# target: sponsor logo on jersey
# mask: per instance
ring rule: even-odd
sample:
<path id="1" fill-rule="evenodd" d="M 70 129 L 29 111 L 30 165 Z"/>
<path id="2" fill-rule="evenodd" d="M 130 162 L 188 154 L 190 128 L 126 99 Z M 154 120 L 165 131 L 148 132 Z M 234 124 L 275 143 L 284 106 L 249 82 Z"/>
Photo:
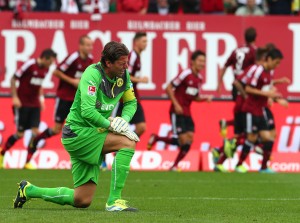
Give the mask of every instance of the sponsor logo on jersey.
<path id="1" fill-rule="evenodd" d="M 94 86 L 88 86 L 88 95 L 94 96 L 96 92 L 96 87 Z"/>
<path id="2" fill-rule="evenodd" d="M 124 82 L 122 78 L 118 78 L 117 81 L 117 86 L 120 87 L 124 84 Z"/>
<path id="3" fill-rule="evenodd" d="M 190 95 L 195 96 L 198 94 L 198 89 L 193 87 L 187 87 L 186 92 L 186 94 Z"/>
<path id="4" fill-rule="evenodd" d="M 43 81 L 43 78 L 32 77 L 30 80 L 30 84 L 32 85 L 41 86 Z"/>
<path id="5" fill-rule="evenodd" d="M 102 104 L 100 101 L 96 100 L 95 108 L 96 106 L 96 108 L 101 110 L 104 111 L 110 111 L 114 109 L 114 105 L 112 104 Z"/>
<path id="6" fill-rule="evenodd" d="M 114 105 L 112 104 L 102 104 L 101 106 L 101 110 L 104 111 L 110 111 L 114 109 Z"/>

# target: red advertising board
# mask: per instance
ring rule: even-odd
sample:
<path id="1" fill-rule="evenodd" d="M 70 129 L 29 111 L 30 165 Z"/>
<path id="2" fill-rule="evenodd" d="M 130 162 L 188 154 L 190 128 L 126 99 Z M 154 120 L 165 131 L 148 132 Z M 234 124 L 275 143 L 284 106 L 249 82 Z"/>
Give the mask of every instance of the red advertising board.
<path id="1" fill-rule="evenodd" d="M 285 153 L 273 152 L 271 159 L 269 162 L 270 167 L 277 172 L 300 172 L 300 153 Z M 256 172 L 260 170 L 262 161 L 262 156 L 256 153 L 251 152 L 246 160 L 243 164 L 250 172 Z M 213 171 L 215 165 L 212 160 L 212 154 L 209 152 L 201 152 L 201 171 Z M 238 161 L 238 156 L 239 158 L 240 153 L 236 153 L 232 159 L 227 159 L 223 164 L 226 170 L 230 171 L 230 172 L 234 170 Z"/>
<path id="2" fill-rule="evenodd" d="M 137 153 L 132 168 L 138 170 L 166 170 L 174 160 L 177 153 L 177 147 L 165 144 L 161 142 L 156 144 L 151 152 L 146 151 L 147 141 L 151 133 L 157 133 L 161 136 L 165 136 L 169 134 L 171 128 L 168 111 L 170 102 L 165 100 L 143 100 L 142 102 L 145 112 L 147 126 L 147 130 L 137 145 Z M 191 148 L 191 152 L 186 158 L 181 165 L 183 170 L 198 170 L 199 166 L 199 162 L 200 152 L 207 152 L 209 148 L 221 145 L 222 140 L 219 135 L 219 130 L 218 121 L 222 118 L 232 118 L 232 113 L 233 103 L 229 102 L 217 102 L 213 101 L 212 103 L 194 103 L 192 106 L 192 112 L 196 127 L 194 141 Z M 275 104 L 272 108 L 275 117 L 275 121 L 277 132 L 277 138 L 273 147 L 274 154 L 272 164 L 275 169 L 281 168 L 287 168 L 284 163 L 291 166 L 290 162 L 294 163 L 299 161 L 300 137 L 300 103 L 291 103 L 287 109 Z M 39 168 L 70 168 L 68 156 L 60 141 L 60 136 L 55 136 L 40 145 L 42 147 L 35 157 L 34 161 Z M 1 109 L 0 118 L 0 143 L 2 146 L 9 136 L 16 131 L 11 106 L 11 98 L 0 98 Z M 22 166 L 26 158 L 26 147 L 29 141 L 31 135 L 30 131 L 26 131 L 23 139 L 18 141 L 11 150 L 5 157 L 7 167 L 14 168 L 18 168 Z M 40 131 L 44 130 L 47 126 L 53 126 L 53 112 L 55 100 L 51 98 L 46 99 L 46 107 L 42 114 L 42 121 L 40 125 Z M 209 170 L 213 167 L 209 163 L 208 155 L 205 153 L 201 155 L 202 170 Z M 113 159 L 109 158 L 110 162 Z"/>
<path id="3" fill-rule="evenodd" d="M 159 171 L 168 171 L 171 167 L 177 155 L 177 151 L 136 151 L 133 157 L 130 165 L 132 170 Z M 68 153 L 63 149 L 40 149 L 34 156 L 31 161 L 31 164 L 39 169 L 70 169 L 71 167 L 70 159 Z M 14 148 L 6 153 L 4 161 L 4 167 L 8 169 L 11 168 L 23 168 L 25 164 L 27 152 L 25 149 Z M 200 153 L 197 151 L 191 151 L 178 165 L 181 171 L 198 171 L 200 166 Z M 108 154 L 106 157 L 106 161 L 109 169 L 111 168 L 114 158 L 113 154 Z"/>
<path id="4" fill-rule="evenodd" d="M 100 21 L 92 21 L 89 14 L 80 14 L 72 15 L 60 13 L 26 13 L 23 21 L 12 20 L 12 13 L 6 12 L 0 12 L 0 50 L 0 94 L 9 94 L 9 80 L 19 65 L 31 57 L 37 57 L 44 48 L 52 47 L 58 54 L 58 63 L 70 53 L 76 50 L 78 45 L 78 38 L 83 34 L 87 34 L 95 41 L 93 53 L 95 60 L 99 60 L 101 51 L 105 43 L 112 40 L 123 41 L 131 50 L 134 31 L 146 31 L 148 35 L 148 47 L 142 54 L 142 68 L 141 75 L 148 76 L 151 81 L 147 84 L 140 84 L 141 96 L 146 97 L 160 97 L 165 95 L 164 86 L 181 70 L 189 66 L 189 55 L 196 49 L 201 49 L 207 52 L 207 66 L 203 74 L 205 81 L 203 88 L 203 94 L 214 94 L 219 97 L 229 97 L 232 79 L 230 68 L 226 74 L 224 81 L 225 87 L 220 96 L 216 94 L 218 70 L 224 63 L 234 48 L 243 43 L 243 31 L 250 26 L 254 26 L 258 31 L 257 45 L 261 46 L 271 42 L 277 45 L 282 51 L 285 58 L 275 73 L 276 77 L 288 76 L 292 81 L 288 87 L 284 86 L 280 88 L 284 96 L 290 99 L 300 99 L 300 65 L 299 61 L 300 55 L 300 25 L 298 17 L 248 17 L 199 15 L 171 15 L 167 16 L 126 14 L 111 14 L 103 15 Z M 44 83 L 45 92 L 49 95 L 55 95 L 57 79 L 51 75 L 56 66 L 52 66 Z"/>

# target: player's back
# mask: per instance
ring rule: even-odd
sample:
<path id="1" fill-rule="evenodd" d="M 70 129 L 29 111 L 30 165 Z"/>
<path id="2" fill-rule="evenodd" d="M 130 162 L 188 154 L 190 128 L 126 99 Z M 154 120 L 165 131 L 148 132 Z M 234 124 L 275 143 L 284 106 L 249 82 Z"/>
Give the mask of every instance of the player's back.
<path id="1" fill-rule="evenodd" d="M 255 57 L 256 47 L 253 46 L 253 45 L 247 44 L 249 45 L 244 45 L 239 47 L 234 50 L 228 59 L 225 65 L 227 67 L 231 66 L 233 69 L 233 70 L 235 77 L 242 74 L 245 69 L 255 63 Z"/>

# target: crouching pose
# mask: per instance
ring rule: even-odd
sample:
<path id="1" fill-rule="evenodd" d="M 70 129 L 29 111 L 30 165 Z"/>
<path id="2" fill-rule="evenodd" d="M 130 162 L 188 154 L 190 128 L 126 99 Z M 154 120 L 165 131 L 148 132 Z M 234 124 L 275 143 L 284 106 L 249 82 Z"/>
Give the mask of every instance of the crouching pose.
<path id="1" fill-rule="evenodd" d="M 71 108 L 64 127 L 61 141 L 65 148 L 69 153 L 72 165 L 72 172 L 74 184 L 74 189 L 64 187 L 52 188 L 42 188 L 34 185 L 25 180 L 21 181 L 14 204 L 14 208 L 21 208 L 26 201 L 32 198 L 42 198 L 43 200 L 63 205 L 67 204 L 79 208 L 87 208 L 91 203 L 98 183 L 99 169 L 103 156 L 108 153 L 116 152 L 112 168 L 110 192 L 106 205 L 106 211 L 137 211 L 137 209 L 129 206 L 126 201 L 121 198 L 121 193 L 124 187 L 130 167 L 130 163 L 135 151 L 135 143 L 140 140 L 137 135 L 129 130 L 129 122 L 133 116 L 136 110 L 136 100 L 127 68 L 129 51 L 124 44 L 116 42 L 110 42 L 105 45 L 100 62 L 89 66 L 84 72 L 81 79 Z M 122 98 L 124 106 L 121 117 L 110 118 L 111 113 L 117 103 Z"/>

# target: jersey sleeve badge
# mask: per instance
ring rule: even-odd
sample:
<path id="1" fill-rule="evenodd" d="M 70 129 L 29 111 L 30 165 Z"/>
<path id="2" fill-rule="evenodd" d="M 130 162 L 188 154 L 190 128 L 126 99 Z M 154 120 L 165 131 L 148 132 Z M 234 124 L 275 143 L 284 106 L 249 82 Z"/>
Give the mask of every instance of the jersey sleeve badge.
<path id="1" fill-rule="evenodd" d="M 96 87 L 94 86 L 90 86 L 89 84 L 88 89 L 88 95 L 95 96 L 96 92 Z"/>

